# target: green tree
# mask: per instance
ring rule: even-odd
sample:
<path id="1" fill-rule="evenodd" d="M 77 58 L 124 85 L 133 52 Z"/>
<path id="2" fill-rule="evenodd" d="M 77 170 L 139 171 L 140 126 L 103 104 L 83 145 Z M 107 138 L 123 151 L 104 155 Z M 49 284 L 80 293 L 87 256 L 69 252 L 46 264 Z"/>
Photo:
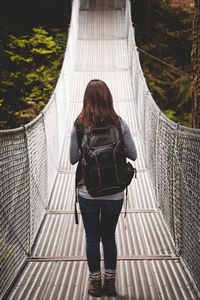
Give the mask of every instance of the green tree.
<path id="1" fill-rule="evenodd" d="M 169 67 L 154 59 L 142 53 L 140 55 L 143 70 L 149 87 L 154 99 L 160 108 L 169 117 L 186 126 L 190 126 L 192 97 L 191 80 L 192 71 L 191 64 L 192 32 L 193 7 L 188 7 L 181 5 L 177 7 L 172 6 L 170 2 L 167 0 L 162 2 L 158 5 L 156 4 L 152 4 L 152 14 L 149 34 L 138 29 L 136 23 L 136 36 L 137 44 L 141 49 L 175 67 L 184 73 L 181 73 L 174 69 Z"/>
<path id="2" fill-rule="evenodd" d="M 1 128 L 11 128 L 19 126 L 28 122 L 34 118 L 44 107 L 48 101 L 55 86 L 58 77 L 62 62 L 64 49 L 54 41 L 53 37 L 48 34 L 47 31 L 41 28 L 33 28 L 33 33 L 30 35 L 26 35 L 18 37 L 11 35 L 9 37 L 9 41 L 5 50 L 4 51 L 4 61 L 1 73 L 2 81 L 0 89 L 0 112 Z"/>

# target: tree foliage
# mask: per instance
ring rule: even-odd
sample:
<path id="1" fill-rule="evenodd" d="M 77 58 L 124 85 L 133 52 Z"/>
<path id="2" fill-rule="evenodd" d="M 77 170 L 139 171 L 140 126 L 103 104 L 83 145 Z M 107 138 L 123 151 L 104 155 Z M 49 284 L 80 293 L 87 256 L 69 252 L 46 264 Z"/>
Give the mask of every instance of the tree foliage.
<path id="1" fill-rule="evenodd" d="M 182 73 L 159 62 L 144 54 L 140 54 L 143 69 L 146 80 L 154 99 L 166 115 L 177 122 L 190 127 L 191 112 L 192 94 L 191 84 L 192 80 L 191 55 L 192 41 L 192 31 L 193 7 L 186 7 L 184 4 L 177 7 L 172 6 L 170 1 L 160 1 L 160 3 L 152 5 L 151 20 L 149 30 L 141 30 L 139 26 L 136 25 L 136 39 L 139 47 L 149 53 L 159 58 L 187 74 Z"/>
<path id="2" fill-rule="evenodd" d="M 1 44 L 1 71 L 0 102 L 0 122 L 1 128 L 14 128 L 26 123 L 33 119 L 45 106 L 49 99 L 57 81 L 63 58 L 63 55 L 65 46 L 56 42 L 53 36 L 44 29 L 40 27 L 38 28 L 33 28 L 32 34 L 20 36 L 8 35 L 6 46 Z M 64 40 L 63 35 L 61 40 Z M 58 37 L 58 34 L 54 35 Z"/>
<path id="3" fill-rule="evenodd" d="M 27 1 L 15 2 L 15 9 L 11 10 L 7 2 L 1 2 L 1 12 L 0 25 L 4 22 L 3 30 L 0 30 L 0 74 L 1 78 L 0 95 L 0 128 L 14 128 L 26 123 L 35 117 L 48 101 L 57 81 L 62 62 L 65 45 L 55 40 L 65 40 L 65 33 L 58 37 L 58 32 L 64 31 L 60 24 L 70 19 L 70 10 L 71 2 L 62 0 L 36 1 L 27 5 Z M 144 74 L 151 92 L 159 107 L 165 112 L 167 116 L 187 126 L 190 124 L 192 96 L 191 89 L 191 78 L 192 70 L 191 66 L 192 30 L 193 9 L 185 6 L 173 7 L 169 0 L 142 0 L 133 2 L 136 17 L 135 20 L 137 45 L 142 49 L 160 58 L 188 74 L 180 73 L 143 54 L 140 54 Z M 31 30 L 33 24 L 37 25 L 30 34 L 19 34 L 21 29 Z M 56 32 L 50 30 L 51 26 L 59 28 Z M 148 8 L 145 15 L 143 7 L 147 4 Z M 147 21 L 140 22 L 146 17 Z M 46 31 L 41 25 L 45 24 Z M 67 4 L 67 10 L 63 9 Z"/>

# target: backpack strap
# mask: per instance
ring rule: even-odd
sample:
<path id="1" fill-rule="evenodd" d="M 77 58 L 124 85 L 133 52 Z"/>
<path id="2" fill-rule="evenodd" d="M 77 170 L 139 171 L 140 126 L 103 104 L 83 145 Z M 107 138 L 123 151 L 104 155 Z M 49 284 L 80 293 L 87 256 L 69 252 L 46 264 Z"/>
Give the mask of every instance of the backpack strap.
<path id="1" fill-rule="evenodd" d="M 79 188 L 75 187 L 75 224 L 79 225 L 77 224 L 79 224 L 78 219 L 77 205 L 78 199 L 78 189 Z"/>
<path id="2" fill-rule="evenodd" d="M 125 193 L 126 197 L 125 202 L 126 200 L 125 204 L 125 208 L 124 217 L 125 220 L 124 221 L 125 224 L 124 227 L 126 231 L 126 218 L 127 210 L 127 206 L 128 192 L 128 185 L 126 188 L 126 195 Z"/>
<path id="3" fill-rule="evenodd" d="M 75 204 L 74 202 L 75 206 L 74 208 L 75 210 L 75 224 L 78 224 L 78 215 L 77 211 L 78 195 L 78 185 L 79 179 L 81 175 L 81 169 L 80 160 L 79 162 L 76 169 L 75 180 Z"/>
<path id="4" fill-rule="evenodd" d="M 124 218 L 126 218 L 127 211 L 127 207 L 128 193 L 128 185 L 126 188 L 126 200 L 125 209 Z"/>

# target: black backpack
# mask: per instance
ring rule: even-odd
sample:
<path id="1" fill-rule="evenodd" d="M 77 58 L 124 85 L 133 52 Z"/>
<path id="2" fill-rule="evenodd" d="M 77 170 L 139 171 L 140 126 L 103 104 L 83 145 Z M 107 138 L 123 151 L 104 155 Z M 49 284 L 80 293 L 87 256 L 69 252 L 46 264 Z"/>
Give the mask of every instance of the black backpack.
<path id="1" fill-rule="evenodd" d="M 102 128 L 94 128 L 89 132 L 86 127 L 82 126 L 78 135 L 79 139 L 79 145 L 81 149 L 81 158 L 77 168 L 76 177 L 76 189 L 81 176 L 81 183 L 85 184 L 88 192 L 91 196 L 96 197 L 110 195 L 123 191 L 130 183 L 135 173 L 136 178 L 136 170 L 130 163 L 126 163 L 126 155 L 125 155 L 123 139 L 121 129 L 118 129 L 114 126 L 110 125 Z M 76 223 L 78 223 L 77 212 L 75 215 Z M 77 199 L 77 188 L 76 190 L 76 201 Z"/>
<path id="2" fill-rule="evenodd" d="M 108 126 L 104 128 L 95 128 L 89 132 L 88 132 L 87 128 L 84 128 L 84 133 L 82 139 L 82 143 L 81 147 L 82 155 L 81 163 L 82 167 L 82 173 L 85 185 L 89 194 L 94 197 L 109 195 L 123 191 L 130 183 L 133 176 L 133 172 L 126 167 L 126 158 L 125 154 L 123 141 L 121 132 L 117 128 L 113 126 Z"/>

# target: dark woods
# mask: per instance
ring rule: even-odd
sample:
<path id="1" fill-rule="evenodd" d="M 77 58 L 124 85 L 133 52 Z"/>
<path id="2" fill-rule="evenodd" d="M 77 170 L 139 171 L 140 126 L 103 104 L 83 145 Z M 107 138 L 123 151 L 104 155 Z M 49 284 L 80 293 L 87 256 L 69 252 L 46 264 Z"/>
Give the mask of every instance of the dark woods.
<path id="1" fill-rule="evenodd" d="M 164 64 L 141 52 L 139 53 L 142 66 L 147 83 L 155 101 L 165 114 L 174 121 L 190 127 L 192 115 L 191 113 L 192 103 L 192 73 L 191 60 L 192 42 L 193 38 L 192 33 L 194 8 L 192 0 L 185 0 L 181 1 L 175 0 L 144 0 L 142 1 L 135 1 L 133 5 L 133 15 L 136 31 L 136 42 L 138 47 L 166 63 L 170 66 Z"/>
<path id="2" fill-rule="evenodd" d="M 68 24 L 70 20 L 71 4 L 71 0 L 36 0 L 32 1 L 22 0 L 15 1 L 11 0 L 4 1 L 0 1 L 1 20 L 2 26 L 16 24 L 18 23 L 21 26 L 32 28 L 33 27 L 42 25 L 46 25 L 58 27 L 64 27 Z"/>
<path id="3" fill-rule="evenodd" d="M 148 31 L 150 29 L 152 16 L 153 8 L 154 5 L 160 5 L 161 0 L 149 0 L 133 1 L 133 0 L 131 1 L 132 5 L 132 19 L 135 24 L 136 25 L 141 29 L 147 30 Z"/>

